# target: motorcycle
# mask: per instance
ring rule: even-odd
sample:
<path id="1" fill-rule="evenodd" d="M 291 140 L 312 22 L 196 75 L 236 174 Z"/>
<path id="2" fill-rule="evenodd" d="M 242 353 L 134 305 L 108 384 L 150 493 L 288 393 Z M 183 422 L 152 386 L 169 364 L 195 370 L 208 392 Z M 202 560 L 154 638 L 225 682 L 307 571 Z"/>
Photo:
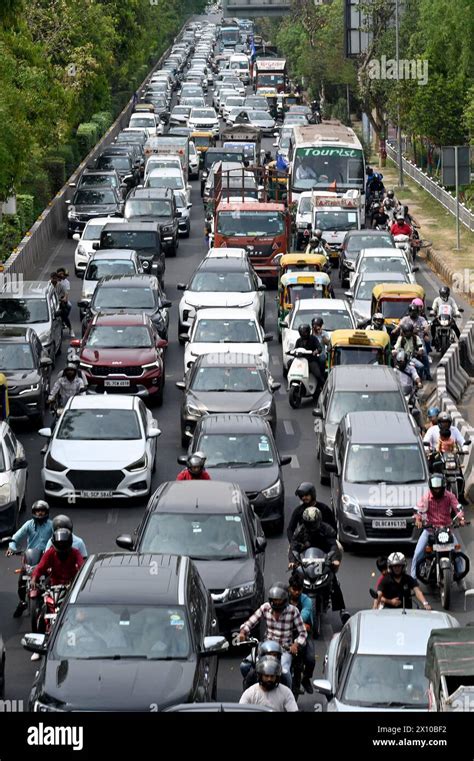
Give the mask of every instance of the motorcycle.
<path id="1" fill-rule="evenodd" d="M 40 561 L 43 551 L 38 548 L 31 548 L 24 551 L 14 551 L 13 554 L 22 555 L 22 561 L 21 568 L 15 570 L 15 574 L 21 574 L 23 583 L 25 587 L 25 600 L 28 606 L 28 613 L 30 620 L 31 632 L 37 633 L 38 603 L 38 599 L 34 589 L 31 589 L 31 579 L 33 571 Z"/>
<path id="2" fill-rule="evenodd" d="M 326 554 L 321 549 L 312 547 L 301 553 L 292 552 L 295 561 L 290 566 L 296 566 L 293 571 L 303 579 L 304 593 L 310 597 L 312 602 L 312 609 L 313 625 L 312 629 L 313 639 L 318 639 L 321 635 L 322 617 L 329 607 L 331 586 L 333 577 L 332 562 L 332 553 Z"/>
<path id="3" fill-rule="evenodd" d="M 413 261 L 414 259 L 412 250 L 411 239 L 409 235 L 400 234 L 393 236 L 395 247 L 400 250 L 404 251 L 409 261 Z"/>
<path id="4" fill-rule="evenodd" d="M 60 609 L 60 607 L 66 596 L 70 585 L 52 585 L 46 587 L 43 592 L 37 589 L 31 590 L 31 594 L 36 593 L 35 597 L 39 597 L 42 593 L 43 600 L 41 607 L 38 606 L 38 614 L 36 624 L 36 631 L 44 634 L 49 635 L 53 627 Z"/>
<path id="5" fill-rule="evenodd" d="M 314 355 L 309 349 L 298 348 L 287 352 L 288 355 L 294 357 L 293 361 L 289 367 L 287 379 L 288 383 L 289 403 L 293 409 L 298 409 L 301 405 L 302 400 L 306 398 L 313 398 L 317 388 L 317 383 L 315 377 L 309 371 L 309 357 Z"/>
<path id="6" fill-rule="evenodd" d="M 456 575 L 456 581 L 461 581 L 470 571 L 470 562 L 468 556 L 459 551 L 461 545 L 456 545 L 452 531 L 455 521 L 451 525 L 442 527 L 426 526 L 425 529 L 429 531 L 429 537 L 424 556 L 417 564 L 416 573 L 417 578 L 424 584 L 438 587 L 440 591 L 441 602 L 443 609 L 448 610 L 450 605 L 453 576 Z M 463 558 L 465 565 L 465 570 L 460 574 L 455 574 L 455 558 Z"/>
<path id="7" fill-rule="evenodd" d="M 256 638 L 249 638 L 242 642 L 237 642 L 235 646 L 251 646 L 249 657 L 243 659 L 240 664 L 240 669 L 243 680 L 242 687 L 244 691 L 257 682 L 256 667 L 258 659 L 258 649 L 261 642 Z M 303 667 L 302 659 L 298 656 L 293 656 L 291 668 L 291 681 L 282 676 L 281 683 L 288 687 L 291 683 L 291 688 L 296 701 L 300 693 L 300 689 Z"/>
<path id="8" fill-rule="evenodd" d="M 433 452 L 431 465 L 433 472 L 440 473 L 445 477 L 447 485 L 447 490 L 454 494 L 457 498 L 464 493 L 465 482 L 461 464 L 461 460 L 464 455 L 469 453 L 468 447 L 471 442 L 467 439 L 462 450 L 457 447 L 453 452 Z"/>
<path id="9" fill-rule="evenodd" d="M 433 343 L 437 352 L 439 352 L 441 357 L 444 355 L 452 343 L 456 342 L 456 335 L 453 329 L 455 319 L 452 306 L 447 303 L 441 305 L 439 312 L 437 316 L 437 321 Z M 431 311 L 430 315 L 436 318 L 435 312 Z"/>

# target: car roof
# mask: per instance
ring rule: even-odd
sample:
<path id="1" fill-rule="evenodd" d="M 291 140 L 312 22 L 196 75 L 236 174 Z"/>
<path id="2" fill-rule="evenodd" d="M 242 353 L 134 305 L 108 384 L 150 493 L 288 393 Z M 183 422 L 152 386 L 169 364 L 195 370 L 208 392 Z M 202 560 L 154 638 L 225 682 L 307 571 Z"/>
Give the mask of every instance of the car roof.
<path id="1" fill-rule="evenodd" d="M 366 235 L 371 235 L 383 237 L 390 236 L 390 232 L 385 230 L 376 230 L 364 228 L 364 229 L 348 231 L 345 236 L 345 240 L 350 237 L 360 237 Z"/>
<path id="2" fill-rule="evenodd" d="M 456 619 L 448 614 L 440 611 L 408 610 L 404 612 L 396 610 L 380 609 L 382 610 L 363 610 L 356 613 L 350 618 L 350 625 L 352 634 L 351 651 L 367 655 L 390 655 L 394 656 L 413 655 L 425 656 L 427 644 L 432 629 L 455 627 L 459 625 Z"/>
<path id="3" fill-rule="evenodd" d="M 207 415 L 202 418 L 200 422 L 200 434 L 219 433 L 237 433 L 262 434 L 272 436 L 271 430 L 267 421 L 259 416 L 247 414 L 232 413 L 230 414 L 221 414 Z"/>
<path id="4" fill-rule="evenodd" d="M 105 225 L 113 224 L 114 225 L 121 225 L 125 223 L 125 218 L 106 216 L 108 217 L 94 217 L 86 222 L 86 226 L 91 225 L 91 226 L 100 224 Z"/>
<path id="5" fill-rule="evenodd" d="M 136 397 L 119 394 L 99 394 L 97 395 L 77 395 L 71 398 L 68 402 L 68 409 L 92 409 L 118 409 L 131 410 L 136 408 Z"/>
<path id="6" fill-rule="evenodd" d="M 125 232 L 129 231 L 133 232 L 134 231 L 151 231 L 156 232 L 159 226 L 159 223 L 150 221 L 142 222 L 129 222 L 124 220 L 122 224 L 112 223 L 107 223 L 104 228 L 105 232 L 121 231 Z"/>
<path id="7" fill-rule="evenodd" d="M 162 200 L 172 200 L 173 195 L 171 188 L 135 188 L 129 196 L 128 196 L 127 200 L 141 199 Z"/>
<path id="8" fill-rule="evenodd" d="M 4 341 L 7 340 L 13 343 L 25 343 L 35 331 L 29 326 L 0 325 L 0 340 Z"/>
<path id="9" fill-rule="evenodd" d="M 223 258 L 223 259 L 230 258 L 234 259 L 243 257 L 247 258 L 248 256 L 246 249 L 242 248 L 213 247 L 212 247 L 208 251 L 205 256 L 206 259 Z"/>
<path id="10" fill-rule="evenodd" d="M 88 262 L 88 264 L 93 260 L 113 260 L 118 259 L 129 260 L 133 259 L 136 254 L 135 250 L 115 248 L 114 249 L 100 250 L 94 251 L 91 257 Z"/>
<path id="11" fill-rule="evenodd" d="M 222 320 L 224 319 L 228 320 L 245 319 L 253 321 L 251 322 L 256 322 L 256 317 L 253 309 L 245 308 L 240 308 L 224 307 L 216 308 L 208 308 L 198 309 L 196 315 L 196 319 L 213 319 Z"/>
<path id="12" fill-rule="evenodd" d="M 185 578 L 188 572 L 190 560 L 184 556 L 157 554 L 121 553 L 117 552 L 92 555 L 78 578 L 68 604 L 147 604 L 152 605 L 173 604 L 185 605 Z M 149 571 L 153 567 L 153 574 Z"/>
<path id="13" fill-rule="evenodd" d="M 244 205 L 245 207 L 245 211 L 266 212 L 284 212 L 285 208 L 284 204 L 278 203 L 274 203 L 259 202 L 253 199 L 248 199 L 237 203 L 233 203 L 225 204 L 223 211 L 227 212 L 240 211 Z"/>
<path id="14" fill-rule="evenodd" d="M 366 365 L 340 365 L 334 367 L 328 377 L 328 383 L 330 387 L 337 388 L 338 391 L 371 391 L 369 392 L 401 391 L 398 379 L 393 369 L 387 366 L 377 365 L 371 366 L 369 372 Z"/>
<path id="15" fill-rule="evenodd" d="M 149 327 L 152 323 L 148 315 L 144 313 L 128 313 L 126 311 L 109 314 L 105 313 L 104 314 L 100 313 L 94 317 L 94 326 L 101 325 L 130 326 L 136 325 L 140 326 L 144 325 Z"/>
<path id="16" fill-rule="evenodd" d="M 419 435 L 410 414 L 405 412 L 385 411 L 371 411 L 370 416 L 366 412 L 348 412 L 344 418 L 347 427 L 351 428 L 351 443 L 369 444 L 374 443 L 406 444 L 410 442 L 420 443 Z"/>
<path id="17" fill-rule="evenodd" d="M 7 296 L 20 299 L 26 298 L 44 298 L 47 291 L 53 288 L 52 284 L 48 281 L 23 281 L 21 284 L 21 293 L 19 293 L 18 285 L 16 283 L 10 282 L 6 279 L 3 283 L 0 293 Z"/>
<path id="18" fill-rule="evenodd" d="M 217 272 L 221 271 L 226 272 L 248 272 L 251 267 L 247 257 L 231 257 L 227 258 L 219 257 L 204 258 L 196 270 L 196 272 L 208 271 L 213 272 Z"/>
<path id="19" fill-rule="evenodd" d="M 243 500 L 243 495 L 239 486 L 230 482 L 213 480 L 211 481 L 172 481 L 164 482 L 155 493 L 149 505 L 148 511 L 152 513 L 159 512 L 188 513 L 192 512 L 198 514 L 200 509 L 205 513 L 233 513 L 238 514 L 242 512 L 241 507 Z"/>
<path id="20" fill-rule="evenodd" d="M 98 283 L 97 287 L 105 288 L 108 287 L 121 286 L 129 288 L 138 287 L 143 287 L 147 286 L 153 289 L 158 289 L 158 282 L 155 276 L 143 274 L 130 275 L 132 276 L 124 275 L 113 275 L 102 280 Z"/>
<path id="21" fill-rule="evenodd" d="M 266 370 L 266 366 L 260 356 L 238 352 L 213 352 L 200 355 L 196 360 L 194 366 L 205 367 L 227 367 L 231 366 L 238 367 L 250 367 L 261 370 Z"/>
<path id="22" fill-rule="evenodd" d="M 350 311 L 349 305 L 347 301 L 343 299 L 337 299 L 319 298 L 317 299 L 303 299 L 297 301 L 294 307 L 294 311 L 322 311 L 320 310 L 329 311 L 338 311 L 342 309 Z M 308 274 L 303 271 L 302 270 L 301 275 Z"/>
<path id="23" fill-rule="evenodd" d="M 373 247 L 369 248 L 361 249 L 360 254 L 360 258 L 366 257 L 385 258 L 395 258 L 404 259 L 406 258 L 403 251 L 394 247 L 395 248 L 385 247 Z"/>
<path id="24" fill-rule="evenodd" d="M 391 283 L 395 283 L 400 282 L 406 283 L 406 277 L 402 273 L 380 272 L 376 273 L 363 271 L 361 274 L 360 280 L 365 282 L 369 281 L 373 281 L 377 284 Z"/>

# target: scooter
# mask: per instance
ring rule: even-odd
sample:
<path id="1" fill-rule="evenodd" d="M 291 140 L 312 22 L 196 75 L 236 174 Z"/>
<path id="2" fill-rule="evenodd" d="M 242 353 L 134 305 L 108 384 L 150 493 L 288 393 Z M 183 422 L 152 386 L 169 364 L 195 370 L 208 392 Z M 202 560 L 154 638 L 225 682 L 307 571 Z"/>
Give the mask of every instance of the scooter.
<path id="1" fill-rule="evenodd" d="M 314 354 L 309 349 L 297 348 L 287 352 L 288 355 L 294 357 L 293 361 L 289 367 L 287 379 L 288 383 L 289 403 L 292 408 L 297 409 L 301 406 L 302 400 L 306 398 L 313 398 L 317 388 L 317 383 L 315 378 L 309 371 L 309 357 Z"/>
<path id="2" fill-rule="evenodd" d="M 409 261 L 413 262 L 414 260 L 413 254 L 412 250 L 411 239 L 409 235 L 400 234 L 393 236 L 395 247 L 400 250 L 404 251 Z"/>

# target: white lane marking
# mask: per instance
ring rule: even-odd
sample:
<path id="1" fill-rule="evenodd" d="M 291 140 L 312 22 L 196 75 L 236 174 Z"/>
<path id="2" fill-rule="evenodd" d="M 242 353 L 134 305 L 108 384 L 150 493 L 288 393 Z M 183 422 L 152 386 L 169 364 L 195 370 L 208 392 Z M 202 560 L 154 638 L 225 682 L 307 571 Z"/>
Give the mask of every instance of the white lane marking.
<path id="1" fill-rule="evenodd" d="M 292 458 L 290 465 L 292 469 L 299 469 L 300 467 L 299 461 L 296 455 L 294 454 L 293 453 Z"/>
<path id="2" fill-rule="evenodd" d="M 294 430 L 292 422 L 288 420 L 284 420 L 283 423 L 284 428 L 287 435 L 294 435 Z"/>
<path id="3" fill-rule="evenodd" d="M 107 517 L 107 524 L 112 525 L 113 525 L 117 524 L 118 518 L 118 510 L 114 509 L 113 509 L 108 512 Z"/>

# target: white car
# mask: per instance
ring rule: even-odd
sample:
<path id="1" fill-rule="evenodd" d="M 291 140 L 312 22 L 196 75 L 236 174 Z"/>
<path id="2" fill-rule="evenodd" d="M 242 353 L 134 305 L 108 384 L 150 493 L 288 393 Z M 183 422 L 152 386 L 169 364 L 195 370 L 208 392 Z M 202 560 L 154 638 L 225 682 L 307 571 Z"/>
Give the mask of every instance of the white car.
<path id="1" fill-rule="evenodd" d="M 20 511 L 26 508 L 25 500 L 27 477 L 27 465 L 23 446 L 16 438 L 8 423 L 1 421 L 0 426 L 0 541 L 16 531 Z"/>
<path id="2" fill-rule="evenodd" d="M 269 356 L 267 342 L 273 340 L 273 335 L 265 334 L 253 309 L 247 308 L 211 308 L 198 310 L 188 336 L 183 336 L 186 340 L 184 359 L 184 373 L 199 355 L 225 351 L 244 353 L 259 356 L 268 368 Z"/>
<path id="3" fill-rule="evenodd" d="M 182 334 L 188 330 L 192 324 L 197 309 L 204 307 L 251 308 L 259 321 L 263 322 L 265 313 L 265 299 L 264 292 L 266 288 L 246 258 L 211 259 L 205 258 L 194 273 L 188 284 L 178 284 L 177 289 L 185 292 L 179 304 L 179 316 L 178 333 Z M 185 343 L 181 338 L 180 342 Z"/>
<path id="4" fill-rule="evenodd" d="M 48 428 L 40 429 L 39 434 L 50 439 L 42 470 L 43 487 L 46 496 L 67 499 L 128 498 L 145 497 L 149 495 L 156 454 L 156 439 L 161 433 L 156 420 L 140 398 L 118 394 L 98 395 L 76 395 L 68 401 L 53 432 Z"/>
<path id="5" fill-rule="evenodd" d="M 281 332 L 282 344 L 282 355 L 283 369 L 287 370 L 292 358 L 286 353 L 294 348 L 299 336 L 298 328 L 305 323 L 311 325 L 313 317 L 322 317 L 324 322 L 323 329 L 330 333 L 334 330 L 341 329 L 352 329 L 356 327 L 350 306 L 346 300 L 324 298 L 322 299 L 305 299 L 297 301 L 294 307 L 282 322 Z"/>
<path id="6" fill-rule="evenodd" d="M 177 168 L 172 167 L 166 168 L 152 169 L 148 176 L 144 187 L 152 189 L 155 188 L 170 188 L 174 191 L 182 191 L 186 193 L 188 202 L 191 202 L 191 186 L 185 182 L 183 174 L 182 168 Z"/>
<path id="7" fill-rule="evenodd" d="M 241 96 L 237 95 L 230 95 L 225 98 L 222 108 L 222 117 L 226 122 L 232 109 L 237 108 L 243 109 L 245 106 L 245 98 Z"/>
<path id="8" fill-rule="evenodd" d="M 140 274 L 143 272 L 138 255 L 136 251 L 125 249 L 96 250 L 90 258 L 84 274 L 81 300 L 91 300 L 97 285 L 100 280 L 105 277 Z"/>
<path id="9" fill-rule="evenodd" d="M 359 254 L 355 264 L 354 271 L 350 273 L 350 287 L 353 286 L 358 276 L 362 272 L 399 273 L 407 275 L 407 282 L 416 283 L 415 274 L 418 270 L 418 267 L 413 267 L 404 251 L 397 249 L 385 248 L 376 248 L 362 249 Z"/>
<path id="10" fill-rule="evenodd" d="M 159 125 L 158 121 L 156 117 L 153 113 L 143 112 L 136 112 L 131 115 L 129 123 L 129 127 L 137 127 L 148 130 L 150 136 L 155 136 L 157 133 L 157 129 Z"/>
<path id="11" fill-rule="evenodd" d="M 151 171 L 157 169 L 175 169 L 182 173 L 182 167 L 180 157 L 166 154 L 151 154 L 146 161 L 144 173 L 144 184 L 145 186 L 148 178 Z M 184 174 L 183 176 L 183 183 L 184 181 Z"/>
<path id="12" fill-rule="evenodd" d="M 200 162 L 199 157 L 194 141 L 190 140 L 189 143 L 189 175 L 190 179 L 198 179 L 199 177 Z"/>
<path id="13" fill-rule="evenodd" d="M 188 122 L 188 127 L 194 131 L 202 131 L 200 130 L 211 131 L 216 136 L 219 132 L 219 122 L 214 108 L 193 108 L 192 107 Z"/>
<path id="14" fill-rule="evenodd" d="M 74 233 L 72 237 L 78 242 L 74 254 L 74 266 L 76 276 L 81 277 L 83 276 L 90 257 L 95 252 L 94 244 L 99 244 L 102 230 L 106 224 L 112 221 L 115 223 L 122 223 L 126 221 L 120 217 L 97 217 L 88 221 L 82 233 Z"/>
<path id="15" fill-rule="evenodd" d="M 191 106 L 181 105 L 177 105 L 172 109 L 170 116 L 170 125 L 175 125 L 186 126 L 188 122 L 189 117 L 191 110 Z"/>

